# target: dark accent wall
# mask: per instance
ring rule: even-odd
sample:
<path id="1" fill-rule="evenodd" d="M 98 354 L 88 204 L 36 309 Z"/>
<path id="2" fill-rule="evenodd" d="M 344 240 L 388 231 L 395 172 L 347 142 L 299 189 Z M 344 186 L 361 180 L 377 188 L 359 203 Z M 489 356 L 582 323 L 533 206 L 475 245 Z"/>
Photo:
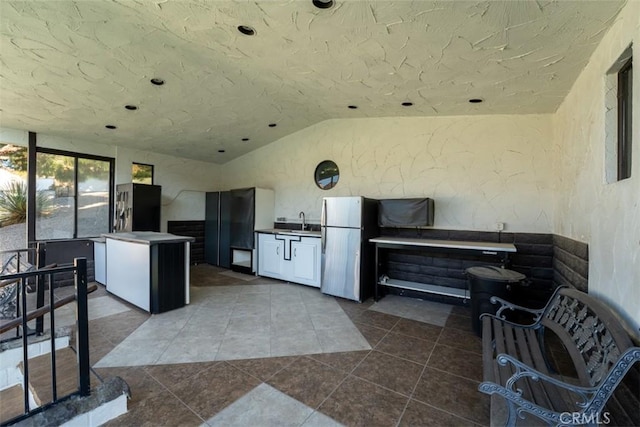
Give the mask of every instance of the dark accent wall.
<path id="1" fill-rule="evenodd" d="M 533 283 L 538 286 L 551 287 L 553 276 L 552 266 L 553 248 L 553 240 L 551 234 L 523 233 L 504 233 L 454 230 L 418 229 L 396 229 L 380 228 L 381 235 L 387 237 L 391 236 L 413 238 L 473 241 L 481 241 L 501 243 L 514 243 L 518 252 L 510 255 L 509 268 L 522 273 L 531 278 Z M 466 281 L 465 270 L 470 267 L 481 265 L 500 265 L 500 259 L 493 257 L 417 251 L 389 250 L 387 255 L 389 276 L 404 280 L 409 280 L 459 288 L 466 288 Z"/>
<path id="2" fill-rule="evenodd" d="M 554 288 L 559 285 L 572 285 L 586 292 L 588 273 L 588 245 L 565 237 L 542 233 L 517 233 L 470 231 L 457 230 L 381 228 L 380 235 L 387 237 L 391 236 L 413 238 L 513 243 L 518 251 L 514 254 L 510 254 L 508 268 L 526 275 L 531 283 L 524 289 L 522 298 L 535 305 L 543 305 Z M 385 250 L 385 255 L 381 261 L 386 264 L 387 275 L 396 279 L 413 281 L 457 288 L 467 288 L 466 268 L 479 265 L 500 265 L 500 261 L 497 257 L 451 254 L 436 252 L 393 250 Z"/>
<path id="3" fill-rule="evenodd" d="M 553 246 L 554 250 L 553 265 L 553 281 L 558 285 L 571 285 L 584 292 L 588 292 L 588 267 L 589 257 L 587 244 L 559 235 L 553 235 Z"/>
<path id="4" fill-rule="evenodd" d="M 93 241 L 86 239 L 73 239 L 69 240 L 64 240 L 42 241 L 40 243 L 45 245 L 46 249 L 45 255 L 44 266 L 55 263 L 59 266 L 67 264 L 73 264 L 74 258 L 83 257 L 87 259 L 87 279 L 89 283 L 95 280 Z M 55 275 L 54 287 L 70 286 L 74 285 L 74 272 L 68 272 L 66 273 L 60 273 Z"/>
<path id="5" fill-rule="evenodd" d="M 205 248 L 205 221 L 198 221 L 194 220 L 192 221 L 168 221 L 167 228 L 168 233 L 184 236 L 194 237 L 196 240 L 190 244 L 190 263 L 191 265 L 205 262 L 204 250 Z"/>

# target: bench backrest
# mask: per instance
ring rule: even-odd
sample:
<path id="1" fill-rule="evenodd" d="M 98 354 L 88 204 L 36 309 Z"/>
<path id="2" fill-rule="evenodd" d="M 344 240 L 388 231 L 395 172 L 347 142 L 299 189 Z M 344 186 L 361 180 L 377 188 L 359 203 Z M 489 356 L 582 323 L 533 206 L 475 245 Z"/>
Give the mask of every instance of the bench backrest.
<path id="1" fill-rule="evenodd" d="M 33 268 L 33 265 L 28 262 L 28 253 L 20 254 L 16 252 L 16 253 L 10 256 L 5 260 L 3 261 L 2 266 L 0 270 L 0 275 L 5 275 L 12 274 L 29 271 Z"/>
<path id="2" fill-rule="evenodd" d="M 574 288 L 559 288 L 546 307 L 542 319 L 542 324 L 557 334 L 571 356 L 579 378 L 583 386 L 598 386 L 623 352 L 633 344 L 621 322 L 605 304 L 586 294 Z"/>

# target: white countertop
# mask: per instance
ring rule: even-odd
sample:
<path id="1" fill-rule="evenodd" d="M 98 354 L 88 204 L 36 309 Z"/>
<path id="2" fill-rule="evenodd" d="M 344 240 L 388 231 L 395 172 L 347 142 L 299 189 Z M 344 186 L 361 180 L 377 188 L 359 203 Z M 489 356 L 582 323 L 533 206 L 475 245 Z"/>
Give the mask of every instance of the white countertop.
<path id="1" fill-rule="evenodd" d="M 277 234 L 296 235 L 306 237 L 321 237 L 321 232 L 319 231 L 300 230 L 284 229 L 263 229 L 254 231 L 258 233 L 273 234 Z"/>
<path id="2" fill-rule="evenodd" d="M 167 233 L 144 231 L 138 231 L 136 232 L 126 232 L 102 234 L 101 237 L 118 240 L 150 245 L 166 243 L 194 242 L 195 238 L 187 236 L 181 236 Z"/>
<path id="3" fill-rule="evenodd" d="M 375 243 L 414 246 L 433 247 L 437 248 L 460 249 L 507 252 L 516 252 L 516 248 L 514 244 L 510 243 L 500 243 L 476 241 L 465 241 L 447 240 L 427 239 L 392 237 L 377 237 L 369 240 L 370 242 Z"/>

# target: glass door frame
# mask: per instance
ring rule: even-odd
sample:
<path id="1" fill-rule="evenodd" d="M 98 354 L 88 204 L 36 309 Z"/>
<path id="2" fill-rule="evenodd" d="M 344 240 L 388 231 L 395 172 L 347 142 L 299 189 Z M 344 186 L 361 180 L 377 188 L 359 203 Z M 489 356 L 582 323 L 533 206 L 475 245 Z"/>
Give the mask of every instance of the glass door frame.
<path id="1" fill-rule="evenodd" d="M 109 187 L 108 230 L 112 230 L 113 226 L 114 197 L 115 181 L 115 159 L 108 157 L 81 153 L 41 147 L 37 147 L 36 142 L 35 133 L 29 133 L 28 170 L 28 219 L 27 236 L 28 242 L 37 242 L 36 237 L 36 209 L 35 202 L 36 198 L 37 162 L 37 153 L 56 155 L 71 157 L 74 159 L 74 216 L 73 235 L 72 239 L 77 239 L 78 227 L 78 194 L 79 190 L 78 181 L 78 163 L 79 159 L 104 161 L 109 163 Z M 82 237 L 82 239 L 92 237 L 90 236 Z"/>

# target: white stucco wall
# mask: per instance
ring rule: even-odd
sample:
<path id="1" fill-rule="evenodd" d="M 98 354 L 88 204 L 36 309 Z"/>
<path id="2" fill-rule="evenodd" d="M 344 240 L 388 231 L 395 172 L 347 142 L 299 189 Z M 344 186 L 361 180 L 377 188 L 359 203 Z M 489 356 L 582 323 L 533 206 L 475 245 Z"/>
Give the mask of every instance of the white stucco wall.
<path id="1" fill-rule="evenodd" d="M 430 197 L 435 200 L 435 228 L 493 230 L 496 222 L 505 222 L 507 231 L 549 232 L 553 223 L 552 212 L 551 115 L 529 115 L 511 116 L 497 115 L 432 118 L 379 118 L 324 121 L 223 165 L 221 177 L 227 187 L 259 186 L 274 189 L 276 197 L 275 216 L 297 221 L 299 211 L 304 211 L 311 221 L 319 221 L 322 197 L 329 196 L 360 195 L 376 198 Z M 335 189 L 324 191 L 316 187 L 313 176 L 316 165 L 326 158 L 335 161 L 340 168 L 340 179 Z"/>
<path id="2" fill-rule="evenodd" d="M 211 191 L 218 188 L 219 165 L 191 160 L 121 147 L 116 147 L 116 184 L 130 182 L 133 162 L 154 165 L 154 184 L 162 186 L 162 210 L 161 223 L 162 231 L 166 231 L 167 221 L 176 220 L 204 220 L 206 191 Z"/>
<path id="3" fill-rule="evenodd" d="M 589 243 L 589 292 L 598 295 L 619 309 L 634 327 L 637 333 L 640 325 L 640 68 L 637 64 L 640 57 L 640 1 L 630 1 L 619 15 L 611 29 L 605 36 L 553 119 L 556 167 L 558 178 L 558 192 L 553 232 Z M 634 48 L 633 95 L 633 131 L 632 168 L 631 178 L 607 185 L 605 177 L 605 76 L 610 67 L 633 41 Z"/>

